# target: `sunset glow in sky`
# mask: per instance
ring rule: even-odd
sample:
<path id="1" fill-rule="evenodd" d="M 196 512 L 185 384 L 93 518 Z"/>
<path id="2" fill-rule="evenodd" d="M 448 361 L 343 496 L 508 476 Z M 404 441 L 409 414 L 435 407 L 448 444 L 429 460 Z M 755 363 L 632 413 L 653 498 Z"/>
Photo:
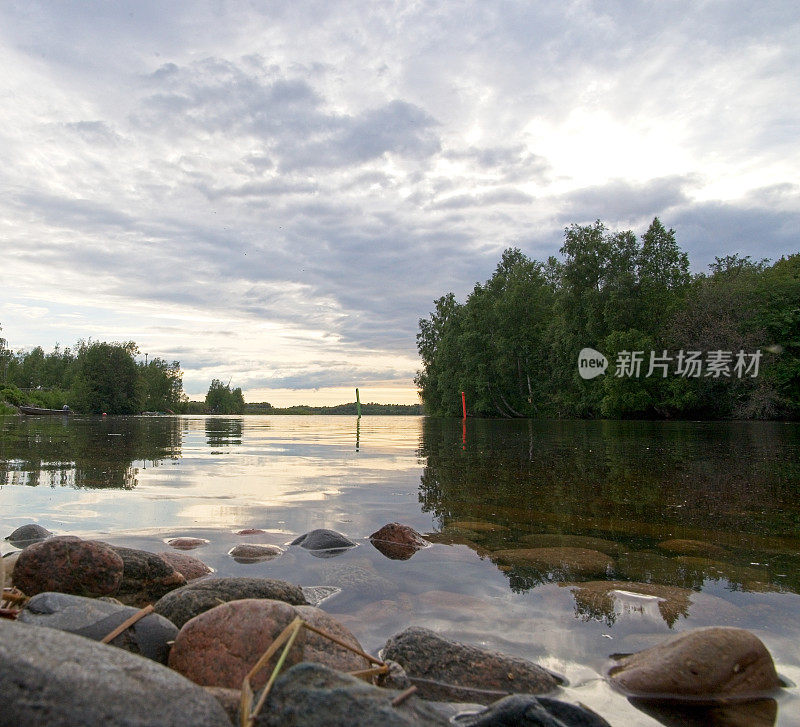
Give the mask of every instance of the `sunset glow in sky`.
<path id="1" fill-rule="evenodd" d="M 800 11 L 795 1 L 514 2 L 487 0 L 429 3 L 315 2 L 25 2 L 0 5 L 0 326 L 12 349 L 70 345 L 79 339 L 135 340 L 147 354 L 181 362 L 187 394 L 200 399 L 214 377 L 243 388 L 247 401 L 326 404 L 353 400 L 353 387 L 362 388 L 362 401 L 417 402 L 412 379 L 419 365 L 415 345 L 417 320 L 429 314 L 434 299 L 451 290 L 460 298 L 492 274 L 503 248 L 513 245 L 539 260 L 558 253 L 565 225 L 602 220 L 611 227 L 643 231 L 657 214 L 676 234 L 698 272 L 717 256 L 734 252 L 773 259 L 797 251 L 800 225 Z"/>

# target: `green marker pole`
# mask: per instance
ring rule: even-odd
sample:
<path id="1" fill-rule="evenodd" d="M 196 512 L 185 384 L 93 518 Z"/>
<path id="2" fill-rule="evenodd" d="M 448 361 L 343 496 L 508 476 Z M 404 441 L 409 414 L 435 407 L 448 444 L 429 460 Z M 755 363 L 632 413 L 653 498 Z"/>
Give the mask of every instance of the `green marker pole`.
<path id="1" fill-rule="evenodd" d="M 359 395 L 359 390 L 357 387 L 355 391 L 356 392 L 357 414 L 360 419 L 361 416 L 361 407 Z"/>

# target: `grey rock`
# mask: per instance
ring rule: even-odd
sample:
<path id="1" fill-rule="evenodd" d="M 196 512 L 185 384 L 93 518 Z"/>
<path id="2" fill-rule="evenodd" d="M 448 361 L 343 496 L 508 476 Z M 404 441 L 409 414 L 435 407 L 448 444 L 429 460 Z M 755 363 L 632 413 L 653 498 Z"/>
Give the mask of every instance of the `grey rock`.
<path id="1" fill-rule="evenodd" d="M 446 639 L 431 630 L 419 627 L 412 627 L 390 638 L 382 652 L 382 657 L 399 663 L 419 690 L 420 696 L 426 699 L 446 701 L 464 701 L 489 704 L 504 696 L 514 693 L 544 694 L 555 690 L 563 680 L 541 667 L 525 660 Z"/>
<path id="2" fill-rule="evenodd" d="M 113 647 L 93 642 L 85 638 L 53 629 L 38 628 L 0 619 L 0 702 L 3 706 L 0 718 L 2 727 L 147 727 L 230 727 L 231 723 L 219 703 L 202 689 L 164 666 Z"/>
<path id="3" fill-rule="evenodd" d="M 94 640 L 99 641 L 118 626 L 137 612 L 136 608 L 116 604 L 108 601 L 52 592 L 45 592 L 32 597 L 17 617 L 20 622 L 78 634 Z M 168 643 L 174 640 L 178 632 L 177 627 L 161 615 L 151 613 L 139 620 L 109 643 L 115 646 L 165 664 L 170 650 Z"/>
<path id="4" fill-rule="evenodd" d="M 354 599 L 359 600 L 364 599 L 375 601 L 390 598 L 399 591 L 398 585 L 382 576 L 370 567 L 365 567 L 352 563 L 346 563 L 329 566 L 325 569 L 322 581 L 326 585 L 341 588 L 342 592 L 337 598 L 336 604 L 341 604 Z"/>
<path id="5" fill-rule="evenodd" d="M 240 563 L 251 563 L 274 559 L 280 556 L 284 552 L 281 548 L 277 546 L 269 544 L 238 544 L 231 549 L 228 553 L 234 560 Z"/>
<path id="6" fill-rule="evenodd" d="M 281 580 L 258 578 L 235 577 L 206 579 L 190 583 L 167 594 L 154 604 L 155 612 L 164 616 L 179 628 L 192 618 L 223 603 L 245 599 L 272 599 L 295 605 L 308 605 L 300 587 Z"/>
<path id="7" fill-rule="evenodd" d="M 339 532 L 328 529 L 315 529 L 293 540 L 289 545 L 298 545 L 307 550 L 318 557 L 332 557 L 341 554 L 350 548 L 354 547 L 358 544 Z"/>
<path id="8" fill-rule="evenodd" d="M 341 588 L 334 586 L 309 586 L 305 587 L 302 587 L 302 592 L 309 605 L 318 606 L 324 601 L 331 597 L 341 593 Z"/>
<path id="9" fill-rule="evenodd" d="M 595 713 L 583 707 L 544 697 L 538 698 L 531 695 L 515 694 L 499 700 L 480 712 L 454 717 L 453 723 L 462 727 L 611 727 L 607 721 Z"/>
<path id="10" fill-rule="evenodd" d="M 122 582 L 115 596 L 124 603 L 140 607 L 157 600 L 167 593 L 186 584 L 186 578 L 160 556 L 146 551 L 116 546 L 108 546 L 122 558 L 123 564 Z"/>
<path id="11" fill-rule="evenodd" d="M 19 548 L 24 548 L 34 543 L 40 542 L 52 536 L 54 534 L 38 524 L 27 524 L 17 528 L 9 535 L 5 539 L 13 546 Z"/>
<path id="12" fill-rule="evenodd" d="M 291 668 L 276 681 L 273 689 L 255 723 L 257 727 L 317 727 L 322 724 L 328 727 L 409 727 L 442 727 L 451 724 L 434 709 L 413 695 L 396 707 L 392 706 L 392 701 L 400 692 L 375 687 L 356 678 L 317 664 L 301 663 Z"/>

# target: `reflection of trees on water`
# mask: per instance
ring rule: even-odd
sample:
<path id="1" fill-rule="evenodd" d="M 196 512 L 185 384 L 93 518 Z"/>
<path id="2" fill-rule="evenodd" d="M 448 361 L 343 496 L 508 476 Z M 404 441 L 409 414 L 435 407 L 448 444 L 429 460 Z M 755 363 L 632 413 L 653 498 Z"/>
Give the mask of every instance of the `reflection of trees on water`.
<path id="1" fill-rule="evenodd" d="M 243 423 L 241 418 L 211 417 L 205 418 L 205 432 L 207 445 L 212 448 L 217 448 L 242 444 Z"/>
<path id="2" fill-rule="evenodd" d="M 460 420 L 425 419 L 418 453 L 426 462 L 418 492 L 423 511 L 434 514 L 445 532 L 453 521 L 483 520 L 508 527 L 507 531 L 457 534 L 488 550 L 528 547 L 518 539 L 529 533 L 561 533 L 602 537 L 620 543 L 628 552 L 660 552 L 669 567 L 655 572 L 622 574 L 622 578 L 698 588 L 708 579 L 727 580 L 731 588 L 756 589 L 741 573 L 752 562 L 768 564 L 770 588 L 800 589 L 798 524 L 800 520 L 800 429 L 796 425 L 764 422 L 689 423 L 585 421 L 510 421 L 468 420 L 465 444 Z M 706 541 L 721 547 L 723 554 L 679 562 L 674 553 L 658 551 L 658 542 L 674 538 Z M 551 579 L 549 575 L 516 568 L 509 573 L 515 587 L 523 589 Z"/>
<path id="3" fill-rule="evenodd" d="M 0 428 L 0 483 L 33 486 L 133 489 L 136 485 L 139 467 L 157 466 L 162 460 L 179 458 L 181 454 L 182 428 L 186 424 L 173 417 L 146 418 L 130 417 L 91 419 L 56 417 L 6 418 Z"/>

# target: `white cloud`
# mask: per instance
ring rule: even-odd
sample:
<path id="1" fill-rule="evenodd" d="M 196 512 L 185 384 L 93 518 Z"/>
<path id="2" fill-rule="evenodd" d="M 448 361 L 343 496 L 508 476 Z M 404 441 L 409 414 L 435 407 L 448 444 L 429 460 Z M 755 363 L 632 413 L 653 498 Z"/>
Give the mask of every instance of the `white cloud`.
<path id="1" fill-rule="evenodd" d="M 13 346 L 68 344 L 80 337 L 136 338 L 152 354 L 182 360 L 188 382 L 200 391 L 213 373 L 263 392 L 269 383 L 286 391 L 381 381 L 381 390 L 413 385 L 415 324 L 448 289 L 461 296 L 490 274 L 503 247 L 514 243 L 539 258 L 557 252 L 565 224 L 601 218 L 610 225 L 644 226 L 656 213 L 675 229 L 698 269 L 723 251 L 774 257 L 792 250 L 800 205 L 795 182 L 800 154 L 796 141 L 800 105 L 796 9 L 792 2 L 629 3 L 556 2 L 517 4 L 478 1 L 435 5 L 301 2 L 252 8 L 215 2 L 168 6 L 153 2 L 6 5 L 0 9 L 0 63 L 10 71 L 0 81 L 0 185 L 0 217 L 4 286 L 0 322 Z"/>

